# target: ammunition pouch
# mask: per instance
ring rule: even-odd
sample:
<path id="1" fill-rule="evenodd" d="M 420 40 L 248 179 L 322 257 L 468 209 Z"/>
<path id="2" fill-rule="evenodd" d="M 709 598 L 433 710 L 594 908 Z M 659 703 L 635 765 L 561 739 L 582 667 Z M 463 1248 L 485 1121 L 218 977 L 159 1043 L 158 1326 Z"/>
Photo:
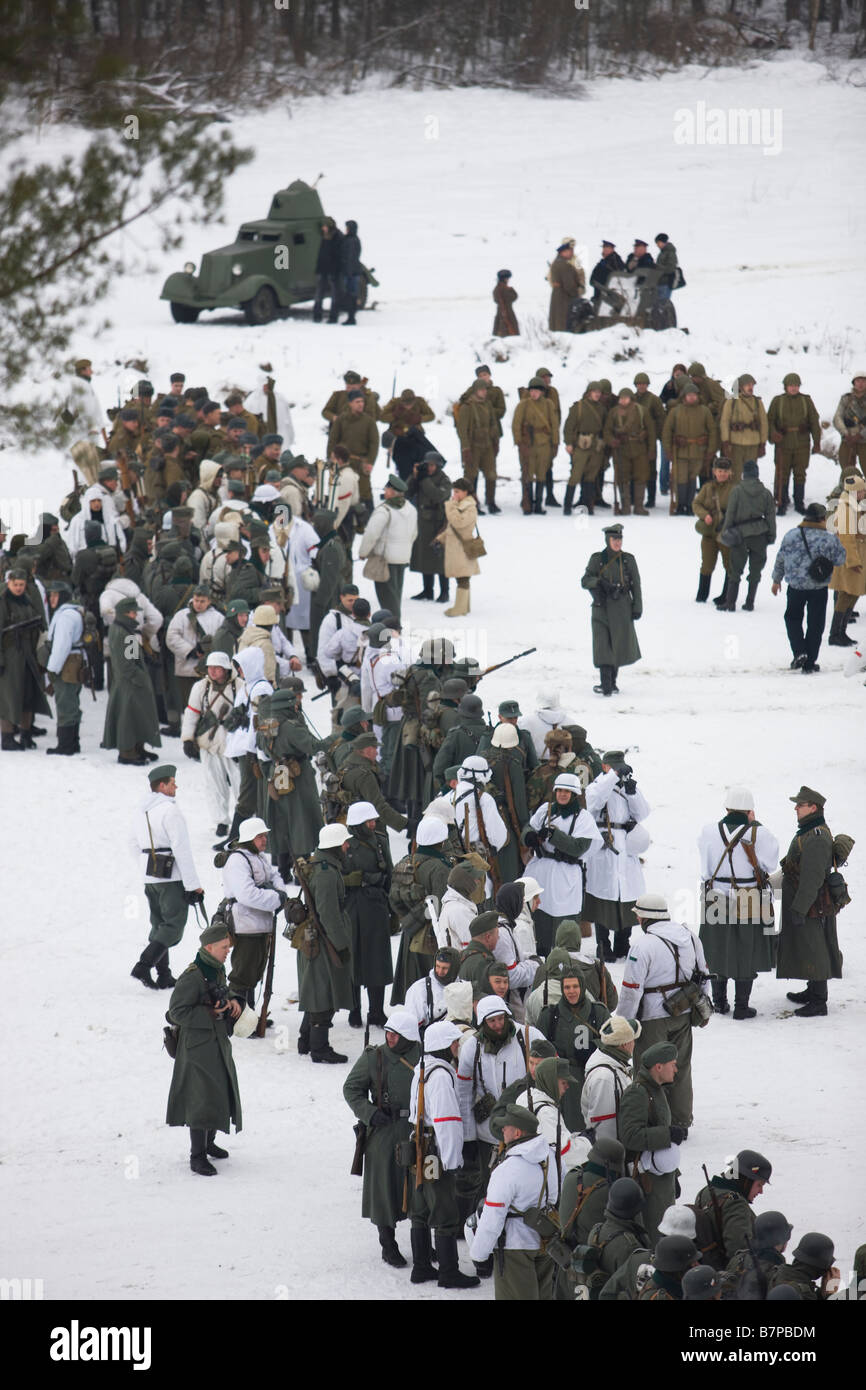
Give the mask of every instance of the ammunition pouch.
<path id="1" fill-rule="evenodd" d="M 141 852 L 148 856 L 146 871 L 150 877 L 165 880 L 171 879 L 175 861 L 175 857 L 171 849 L 156 849 L 152 850 L 149 848 Z"/>
<path id="2" fill-rule="evenodd" d="M 488 1120 L 496 1104 L 496 1100 L 489 1092 L 485 1092 L 472 1106 L 472 1113 L 477 1123 L 481 1124 Z"/>

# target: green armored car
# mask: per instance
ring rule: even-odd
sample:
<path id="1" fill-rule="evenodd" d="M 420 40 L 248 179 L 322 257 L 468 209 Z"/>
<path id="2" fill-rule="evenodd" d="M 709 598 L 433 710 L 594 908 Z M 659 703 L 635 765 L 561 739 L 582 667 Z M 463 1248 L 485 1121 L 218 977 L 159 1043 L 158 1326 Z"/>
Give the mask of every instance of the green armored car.
<path id="1" fill-rule="evenodd" d="M 316 285 L 315 268 L 325 216 L 317 189 L 298 179 L 274 194 L 266 219 L 247 222 L 241 226 L 234 242 L 203 255 L 198 276 L 192 262 L 166 280 L 160 298 L 169 301 L 173 319 L 180 323 L 194 323 L 203 309 L 242 308 L 249 323 L 262 325 L 282 315 L 291 305 L 314 299 Z M 361 265 L 357 296 L 358 308 L 366 306 L 368 285 L 378 286 L 372 270 Z"/>

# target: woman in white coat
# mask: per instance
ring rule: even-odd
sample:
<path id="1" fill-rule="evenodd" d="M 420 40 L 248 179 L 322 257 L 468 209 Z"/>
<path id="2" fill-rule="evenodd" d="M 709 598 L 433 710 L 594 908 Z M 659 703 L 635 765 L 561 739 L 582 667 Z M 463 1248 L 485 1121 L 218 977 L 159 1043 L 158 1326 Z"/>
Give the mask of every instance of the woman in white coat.
<path id="1" fill-rule="evenodd" d="M 583 863 L 588 864 L 601 848 L 602 840 L 594 819 L 582 806 L 582 785 L 575 774 L 566 773 L 558 775 L 553 784 L 553 802 L 542 802 L 533 815 L 523 836 L 524 843 L 534 852 L 526 867 L 527 873 L 533 875 L 544 890 L 546 906 L 535 913 L 535 927 L 539 953 L 546 957 L 552 948 L 557 924 L 565 918 L 581 919 L 583 904 Z"/>
<path id="2" fill-rule="evenodd" d="M 650 805 L 637 786 L 632 770 L 626 762 L 624 752 L 607 751 L 602 757 L 602 773 L 589 784 L 585 792 L 587 809 L 596 821 L 603 840 L 603 848 L 587 866 L 584 917 L 595 924 L 597 940 L 608 962 L 627 956 L 634 920 L 633 909 L 635 901 L 646 889 L 639 856 L 649 847 L 650 837 L 641 824 L 650 813 Z M 611 949 L 609 931 L 615 932 Z"/>

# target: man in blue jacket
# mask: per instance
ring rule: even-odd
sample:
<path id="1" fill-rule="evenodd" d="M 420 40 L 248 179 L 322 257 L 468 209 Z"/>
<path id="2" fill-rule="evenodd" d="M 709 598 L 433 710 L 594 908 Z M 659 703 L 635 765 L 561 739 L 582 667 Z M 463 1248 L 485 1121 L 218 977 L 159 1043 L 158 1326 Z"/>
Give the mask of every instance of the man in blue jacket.
<path id="1" fill-rule="evenodd" d="M 785 625 L 793 655 L 790 669 L 798 669 L 807 674 L 819 670 L 817 660 L 825 625 L 828 585 L 833 570 L 826 567 L 826 578 L 815 577 L 810 571 L 814 561 L 821 557 L 833 567 L 845 563 L 845 549 L 838 537 L 825 531 L 826 509 L 821 503 L 812 503 L 806 509 L 802 522 L 787 532 L 780 545 L 772 571 L 772 594 L 779 595 L 783 577 L 788 585 Z M 803 631 L 804 614 L 806 618 L 805 637 Z"/>

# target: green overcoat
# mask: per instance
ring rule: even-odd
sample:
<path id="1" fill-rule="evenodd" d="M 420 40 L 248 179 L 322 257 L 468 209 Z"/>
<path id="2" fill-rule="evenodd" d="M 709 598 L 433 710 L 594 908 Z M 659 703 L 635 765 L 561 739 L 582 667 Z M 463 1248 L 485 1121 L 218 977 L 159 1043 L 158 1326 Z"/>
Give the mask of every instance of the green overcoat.
<path id="1" fill-rule="evenodd" d="M 352 926 L 352 978 L 356 986 L 381 987 L 394 981 L 391 954 L 391 910 L 388 897 L 392 866 L 387 831 L 369 830 L 364 824 L 353 826 L 345 854 L 344 879 L 346 886 L 346 909 Z"/>
<path id="2" fill-rule="evenodd" d="M 166 1123 L 171 1126 L 187 1126 L 196 1129 L 229 1131 L 232 1121 L 238 1132 L 242 1127 L 242 1114 L 238 1083 L 229 1039 L 224 1021 L 212 1016 L 209 1009 L 207 983 L 197 958 L 181 975 L 171 995 L 168 1013 L 172 1022 L 181 1026 L 167 1106 Z M 216 982 L 226 985 L 225 969 L 208 954 L 203 963 Z"/>
<path id="3" fill-rule="evenodd" d="M 272 847 L 275 855 L 291 850 L 296 856 L 310 854 L 316 846 L 323 822 L 315 775 L 310 758 L 319 746 L 299 716 L 282 718 L 272 749 L 274 761 L 262 764 L 262 772 L 270 781 L 274 776 L 276 760 L 295 760 L 301 765 L 299 775 L 295 777 L 293 790 L 283 795 L 267 798 L 265 818 L 273 835 Z"/>
<path id="4" fill-rule="evenodd" d="M 372 762 L 360 751 L 350 752 L 342 765 L 340 773 L 341 787 L 350 796 L 351 802 L 368 801 L 375 806 L 379 818 L 383 824 L 398 832 L 406 828 L 406 818 L 393 810 L 384 797 L 382 790 L 383 775 L 378 764 Z"/>
<path id="5" fill-rule="evenodd" d="M 411 1136 L 408 1115 L 413 1070 L 420 1057 L 419 1044 L 412 1043 L 399 1055 L 386 1044 L 368 1046 L 355 1063 L 343 1086 L 343 1096 L 356 1118 L 367 1126 L 362 1189 L 362 1215 L 378 1226 L 393 1227 L 408 1214 L 402 1210 L 406 1170 L 396 1164 L 395 1145 Z M 392 1116 L 390 1124 L 371 1126 L 371 1118 L 379 1108 Z"/>
<path id="6" fill-rule="evenodd" d="M 129 750 L 145 742 L 153 747 L 161 747 L 158 716 L 152 684 L 145 666 L 143 650 L 134 618 L 117 616 L 109 629 L 108 641 L 111 666 L 111 686 L 101 747 L 107 749 Z"/>
<path id="7" fill-rule="evenodd" d="M 442 852 L 440 847 L 418 847 L 414 854 L 415 870 L 414 886 L 420 903 L 431 894 L 440 903 L 446 890 L 448 877 L 454 865 L 454 858 Z M 402 1004 L 408 987 L 434 967 L 433 956 L 411 951 L 408 945 L 418 929 L 418 923 L 412 923 L 409 929 L 401 929 L 393 987 L 390 1001 L 392 1006 Z"/>
<path id="8" fill-rule="evenodd" d="M 16 725 L 27 710 L 36 714 L 51 714 L 50 706 L 44 693 L 42 676 L 36 661 L 35 651 L 41 626 L 35 623 L 31 627 L 0 635 L 0 717 Z M 0 632 L 10 625 L 36 618 L 42 619 L 42 614 L 30 600 L 26 591 L 18 599 L 7 587 L 0 595 Z"/>
<path id="9" fill-rule="evenodd" d="M 783 871 L 780 938 L 778 942 L 777 977 L 788 979 L 822 980 L 842 978 L 843 957 L 838 944 L 835 912 L 825 910 L 832 905 L 824 888 L 826 875 L 833 863 L 833 838 L 819 811 L 800 822 L 798 831 L 781 863 Z M 806 918 L 800 925 L 792 919 L 792 913 Z"/>
<path id="10" fill-rule="evenodd" d="M 596 667 L 609 666 L 618 668 L 640 661 L 641 653 L 633 624 L 642 615 L 642 598 L 640 577 L 635 557 L 624 551 L 614 553 L 609 546 L 591 556 L 582 580 L 582 586 L 591 592 L 593 601 L 591 621 L 593 645 L 593 663 Z"/>
<path id="11" fill-rule="evenodd" d="M 327 1013 L 352 1007 L 351 979 L 352 975 L 351 949 L 352 927 L 345 907 L 346 891 L 343 881 L 344 855 L 340 849 L 317 850 L 312 857 L 309 885 L 317 916 L 328 939 L 340 957 L 341 965 L 333 963 L 324 941 L 320 940 L 318 954 L 310 960 L 299 950 L 297 959 L 299 992 L 299 1008 L 302 1012 Z"/>

